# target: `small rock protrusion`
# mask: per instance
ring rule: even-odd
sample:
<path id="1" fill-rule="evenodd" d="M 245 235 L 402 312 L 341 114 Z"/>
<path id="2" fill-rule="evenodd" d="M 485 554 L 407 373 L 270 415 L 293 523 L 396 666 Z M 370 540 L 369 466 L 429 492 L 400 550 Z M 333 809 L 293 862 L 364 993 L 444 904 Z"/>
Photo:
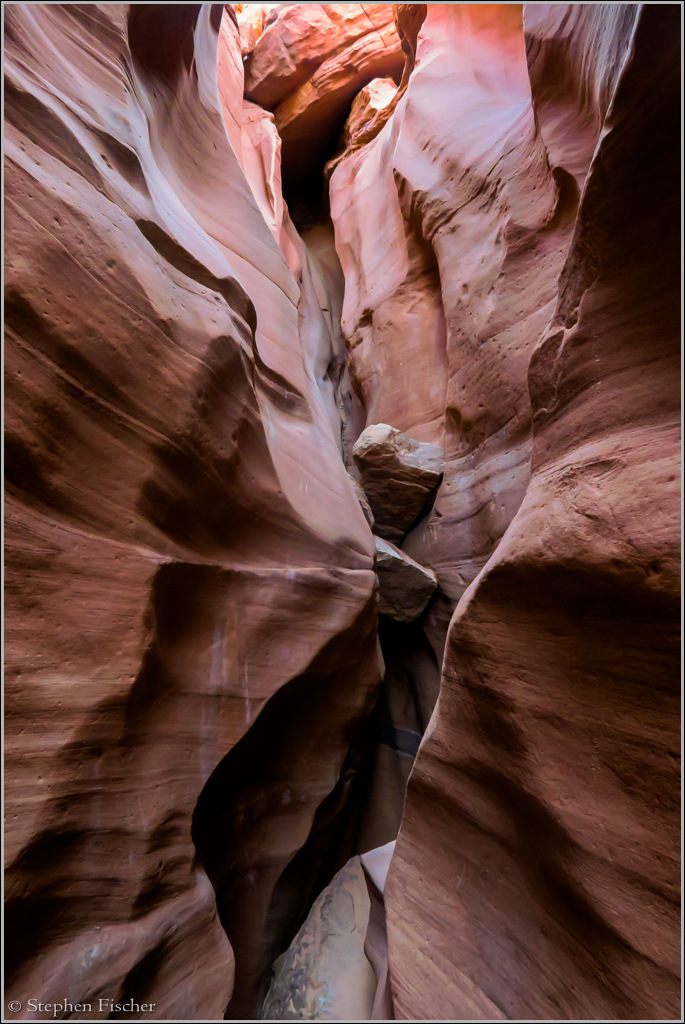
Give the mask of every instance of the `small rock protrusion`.
<path id="1" fill-rule="evenodd" d="M 392 544 L 379 537 L 375 537 L 376 547 L 376 571 L 379 581 L 379 612 L 387 615 L 400 622 L 411 622 L 423 612 L 438 586 L 438 582 L 434 573 L 411 558 Z"/>
<path id="2" fill-rule="evenodd" d="M 397 84 L 392 78 L 376 78 L 363 87 L 354 99 L 344 130 L 344 144 L 347 148 L 360 136 L 378 114 L 389 106 L 397 93 Z"/>
<path id="3" fill-rule="evenodd" d="M 382 538 L 397 543 L 401 540 L 435 494 L 443 474 L 444 450 L 437 445 L 416 441 L 388 424 L 374 424 L 364 430 L 353 447 L 352 454 L 360 474 L 362 485 L 375 519 L 375 532 Z"/>

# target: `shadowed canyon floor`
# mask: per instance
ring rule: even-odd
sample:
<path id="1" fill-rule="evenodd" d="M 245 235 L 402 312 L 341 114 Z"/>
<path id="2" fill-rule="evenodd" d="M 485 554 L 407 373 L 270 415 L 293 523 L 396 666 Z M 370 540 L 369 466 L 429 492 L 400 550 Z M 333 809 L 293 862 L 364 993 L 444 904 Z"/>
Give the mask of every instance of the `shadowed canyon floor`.
<path id="1" fill-rule="evenodd" d="M 680 1020 L 680 5 L 670 4 L 15 4 L 5 5 L 5 455 L 6 1019 Z"/>

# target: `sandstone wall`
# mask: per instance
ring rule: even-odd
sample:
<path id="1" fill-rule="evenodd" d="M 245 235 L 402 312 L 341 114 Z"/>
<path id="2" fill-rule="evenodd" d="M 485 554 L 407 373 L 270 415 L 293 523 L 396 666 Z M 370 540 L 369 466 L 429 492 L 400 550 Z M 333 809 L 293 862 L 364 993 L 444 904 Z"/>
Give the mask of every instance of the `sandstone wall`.
<path id="1" fill-rule="evenodd" d="M 222 77 L 222 109 L 233 108 L 234 127 L 224 129 L 216 74 L 218 21 L 207 5 L 17 5 L 6 11 L 6 616 L 8 996 L 81 1000 L 128 996 L 155 1002 L 157 1018 L 220 1019 L 232 987 L 232 953 L 217 918 L 213 890 L 197 863 L 189 828 L 196 801 L 220 760 L 248 734 L 273 695 L 310 689 L 312 701 L 305 716 L 285 697 L 269 751 L 253 750 L 234 786 L 243 836 L 251 814 L 262 822 L 235 863 L 212 863 L 213 875 L 233 878 L 260 907 L 311 831 L 321 803 L 334 826 L 355 765 L 343 767 L 378 686 L 372 539 L 340 457 L 340 423 L 332 386 L 318 364 L 329 365 L 331 344 L 312 296 L 316 267 L 304 283 L 302 243 L 278 246 L 283 228 L 275 131 L 244 102 L 237 27 L 227 14 L 221 56 L 237 74 Z M 246 930 L 231 935 L 238 959 L 237 979 L 260 974 L 262 951 L 243 952 L 274 937 L 254 906 Z M 213 813 L 210 794 L 195 828 L 200 861 Z M 314 850 L 308 884 L 315 885 L 321 854 Z M 333 717 L 315 713 L 325 694 Z M 293 776 L 292 758 L 305 767 Z"/>
<path id="2" fill-rule="evenodd" d="M 153 1000 L 158 1018 L 221 1019 L 255 1015 L 274 959 L 306 922 L 276 971 L 269 1006 L 314 1005 L 325 981 L 345 999 L 352 976 L 371 1015 L 415 1019 L 655 1019 L 679 1017 L 679 138 L 678 8 L 659 4 L 254 5 L 247 13 L 211 5 L 21 5 L 10 5 L 6 19 L 7 793 L 8 997 Z M 439 589 L 414 621 L 378 620 L 373 537 L 359 503 L 352 445 L 367 425 L 377 433 L 445 458 L 417 524 L 385 522 L 383 480 L 373 480 L 378 525 Z M 383 875 L 361 893 L 363 914 L 349 917 L 346 886 L 325 888 L 349 857 L 378 846 Z M 320 200 L 325 159 L 328 163 L 332 225 Z M 298 207 L 298 235 L 283 197 L 284 186 Z M 330 953 L 328 916 L 341 943 Z"/>
<path id="3" fill-rule="evenodd" d="M 351 370 L 372 422 L 382 420 L 422 438 L 445 442 L 446 472 L 430 518 L 405 541 L 405 550 L 437 573 L 444 596 L 425 625 L 436 646 L 453 607 L 438 704 L 410 779 L 402 824 L 386 890 L 390 968 L 396 1015 L 403 1018 L 660 1018 L 679 1014 L 678 651 L 679 452 L 677 14 L 666 6 L 531 6 L 521 21 L 515 5 L 431 5 L 418 39 L 417 66 L 391 120 L 372 143 L 342 160 L 331 177 L 332 209 L 347 286 L 343 322 L 351 346 Z"/>

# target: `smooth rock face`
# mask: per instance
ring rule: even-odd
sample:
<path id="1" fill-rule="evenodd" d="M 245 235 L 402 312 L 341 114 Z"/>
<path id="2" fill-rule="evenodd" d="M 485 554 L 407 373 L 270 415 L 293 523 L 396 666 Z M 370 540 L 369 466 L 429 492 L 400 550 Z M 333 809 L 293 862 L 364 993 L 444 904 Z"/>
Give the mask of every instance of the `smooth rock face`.
<path id="1" fill-rule="evenodd" d="M 449 630 L 440 699 L 410 779 L 404 817 L 386 886 L 389 952 L 396 1015 L 410 1019 L 676 1019 L 680 1018 L 679 827 L 679 487 L 678 158 L 679 14 L 667 5 L 532 5 L 525 15 L 527 57 L 545 164 L 586 181 L 548 322 L 529 319 L 525 364 L 532 408 L 532 475 L 519 509 L 483 572 L 462 597 Z M 517 250 L 519 280 L 540 283 L 559 256 L 544 257 L 543 234 L 528 252 Z M 467 388 L 460 393 L 464 436 L 478 438 L 476 408 Z M 460 274 L 471 293 L 479 288 L 478 268 L 462 264 Z M 522 165 L 522 152 L 498 171 L 508 183 Z M 505 427 L 497 439 L 501 469 L 511 437 Z M 486 377 L 495 353 L 484 344 L 479 355 Z M 487 449 L 474 450 L 473 473 L 482 472 Z M 463 44 L 477 53 L 477 40 L 462 32 Z M 503 376 L 513 397 L 519 377 Z M 504 30 L 492 24 L 490 40 Z M 420 42 L 416 86 L 422 71 Z M 446 510 L 439 493 L 435 509 Z"/>
<path id="2" fill-rule="evenodd" d="M 355 1020 L 370 1020 L 376 991 L 376 977 L 364 949 L 369 922 L 370 902 L 365 875 L 359 858 L 355 857 L 342 868 L 314 903 L 307 919 L 288 949 L 275 963 L 274 976 L 260 1015 L 262 1019 Z"/>
<path id="3" fill-rule="evenodd" d="M 7 999 L 152 1001 L 147 1019 L 244 1019 L 256 1015 L 281 951 L 268 1015 L 391 1019 L 680 1019 L 679 232 L 679 16 L 674 4 L 530 4 L 512 4 L 296 4 L 222 5 L 9 5 L 6 16 L 6 727 Z M 282 180 L 300 206 L 317 206 L 298 235 L 283 197 Z M 382 538 L 378 555 L 354 474 L 360 476 Z M 322 219 L 322 166 L 329 158 L 331 224 Z"/>
<path id="4" fill-rule="evenodd" d="M 388 963 L 387 936 L 383 896 L 386 877 L 396 842 L 392 841 L 378 848 L 370 850 L 360 858 L 369 883 L 368 887 L 370 902 L 369 919 L 364 947 L 366 955 L 372 965 L 376 979 L 377 988 L 369 1019 L 374 1020 L 395 1020 Z"/>
<path id="5" fill-rule="evenodd" d="M 437 587 L 437 579 L 430 570 L 420 565 L 392 544 L 376 536 L 376 570 L 379 580 L 379 613 L 388 615 L 400 622 L 411 622 L 422 613 Z"/>
<path id="6" fill-rule="evenodd" d="M 352 450 L 354 461 L 359 471 L 362 485 L 375 517 L 375 530 L 383 538 L 399 542 L 418 517 L 436 490 L 442 477 L 443 453 L 439 446 L 418 442 L 385 423 L 369 425 L 359 437 Z"/>
<path id="7" fill-rule="evenodd" d="M 208 5 L 13 5 L 5 16 L 6 302 L 6 853 L 7 997 L 48 1001 L 131 997 L 156 1004 L 155 1019 L 221 1019 L 232 988 L 233 958 L 207 877 L 195 863 L 209 861 L 214 878 L 244 893 L 239 920 L 218 903 L 236 953 L 236 992 L 252 1014 L 284 922 L 268 913 L 272 901 L 288 923 L 292 896 L 306 900 L 321 866 L 322 849 L 307 845 L 318 830 L 335 829 L 356 769 L 351 748 L 374 704 L 379 682 L 373 540 L 341 458 L 340 422 L 332 383 L 322 371 L 333 359 L 324 282 L 279 206 L 276 139 L 266 114 L 244 106 L 239 34 L 228 9 L 222 31 L 221 96 L 217 84 L 217 21 Z M 212 804 L 214 785 L 206 792 L 194 847 L 190 822 L 200 794 L 220 762 L 241 742 L 242 773 L 232 779 L 231 802 Z M 233 863 L 203 841 L 218 830 L 238 838 L 240 857 Z M 295 858 L 304 878 L 291 888 L 282 873 Z M 300 692 L 310 693 L 311 720 L 301 714 Z M 266 756 L 253 739 L 271 729 Z M 263 715 L 278 694 L 277 713 Z"/>
<path id="8" fill-rule="evenodd" d="M 385 884 L 391 860 L 394 853 L 395 845 L 395 841 L 391 841 L 382 846 L 370 850 L 362 855 L 360 859 L 363 866 L 369 877 L 381 895 L 384 893 Z"/>

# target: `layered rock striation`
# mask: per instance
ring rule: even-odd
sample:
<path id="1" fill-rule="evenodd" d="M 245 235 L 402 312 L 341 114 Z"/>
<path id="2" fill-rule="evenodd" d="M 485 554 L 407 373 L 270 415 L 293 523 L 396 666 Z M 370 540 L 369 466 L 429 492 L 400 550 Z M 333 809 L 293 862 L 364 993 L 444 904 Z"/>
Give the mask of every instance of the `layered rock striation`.
<path id="1" fill-rule="evenodd" d="M 388 615 L 400 622 L 412 622 L 423 612 L 437 587 L 436 577 L 431 571 L 420 565 L 392 544 L 380 538 L 376 538 L 376 571 L 379 581 L 379 613 Z"/>
<path id="2" fill-rule="evenodd" d="M 153 1019 L 244 1019 L 261 1015 L 398 1019 L 673 1019 L 679 1011 L 679 452 L 678 17 L 674 4 L 493 4 L 84 5 L 13 4 L 6 15 L 6 694 L 8 999 L 154 1002 Z"/>
<path id="3" fill-rule="evenodd" d="M 237 960 L 235 994 L 252 1006 L 275 940 L 290 921 L 268 915 L 273 887 L 319 826 L 318 811 L 325 803 L 328 829 L 335 829 L 355 767 L 351 751 L 379 684 L 373 540 L 342 462 L 339 409 L 326 368 L 333 362 L 327 275 L 289 226 L 280 197 L 277 136 L 267 114 L 244 104 L 238 28 L 227 10 L 221 34 L 221 85 L 217 86 L 218 24 L 214 10 L 193 5 L 19 5 L 6 12 L 6 642 L 6 734 L 8 997 L 80 1001 L 129 998 L 155 1003 L 154 1018 L 220 1019 L 232 992 L 233 954 L 218 918 L 214 893 L 198 861 L 226 891 L 243 891 L 244 921 L 218 902 Z M 242 850 L 235 861 L 207 849 L 205 818 L 196 816 L 196 847 L 189 831 L 195 804 L 219 762 L 255 729 L 271 729 L 263 709 L 280 693 L 279 727 L 266 749 L 253 748 L 232 788 L 234 803 L 216 810 Z M 314 842 L 301 857 L 298 899 L 310 902 L 326 850 Z M 310 690 L 311 719 L 301 715 L 302 692 Z M 317 752 L 293 775 L 307 743 Z M 315 711 L 325 694 L 327 714 Z"/>
<path id="4" fill-rule="evenodd" d="M 517 37 L 529 64 L 535 131 L 526 149 L 514 149 L 493 171 L 492 191 L 455 213 L 452 238 L 479 237 L 477 251 L 463 255 L 443 289 L 453 295 L 455 286 L 480 295 L 479 306 L 445 304 L 451 352 L 464 366 L 474 340 L 479 342 L 478 374 L 489 383 L 488 397 L 460 370 L 447 392 L 458 400 L 446 420 L 446 457 L 462 448 L 459 477 L 444 474 L 469 497 L 472 545 L 480 522 L 496 539 L 520 495 L 523 501 L 496 550 L 460 601 L 450 626 L 439 703 L 415 765 L 386 893 L 392 986 L 398 1017 L 503 1019 L 677 1017 L 679 1012 L 679 562 L 678 321 L 677 154 L 678 44 L 674 9 L 649 5 L 605 11 L 572 5 L 532 6 L 514 34 L 509 7 L 480 35 L 480 13 L 457 14 L 459 46 L 474 48 Z M 498 274 L 483 295 L 483 271 L 496 251 L 486 247 L 486 222 L 499 207 L 497 175 L 508 193 L 509 211 L 526 197 L 532 222 L 508 222 Z M 446 511 L 458 503 L 439 492 L 434 509 L 445 512 L 428 543 L 420 537 L 408 550 L 433 548 L 438 579 L 454 580 L 440 555 L 448 536 L 458 551 L 462 517 Z M 527 402 L 518 382 L 527 386 L 532 416 L 532 475 L 523 495 L 524 465 L 514 455 Z M 546 224 L 534 220 L 553 181 L 558 191 Z M 502 317 L 509 267 L 519 284 Z M 578 185 L 581 191 L 570 239 L 566 225 Z M 444 16 L 429 8 L 425 40 Z M 421 39 L 418 66 L 407 93 L 421 81 Z M 532 172 L 541 175 L 531 201 Z"/>

